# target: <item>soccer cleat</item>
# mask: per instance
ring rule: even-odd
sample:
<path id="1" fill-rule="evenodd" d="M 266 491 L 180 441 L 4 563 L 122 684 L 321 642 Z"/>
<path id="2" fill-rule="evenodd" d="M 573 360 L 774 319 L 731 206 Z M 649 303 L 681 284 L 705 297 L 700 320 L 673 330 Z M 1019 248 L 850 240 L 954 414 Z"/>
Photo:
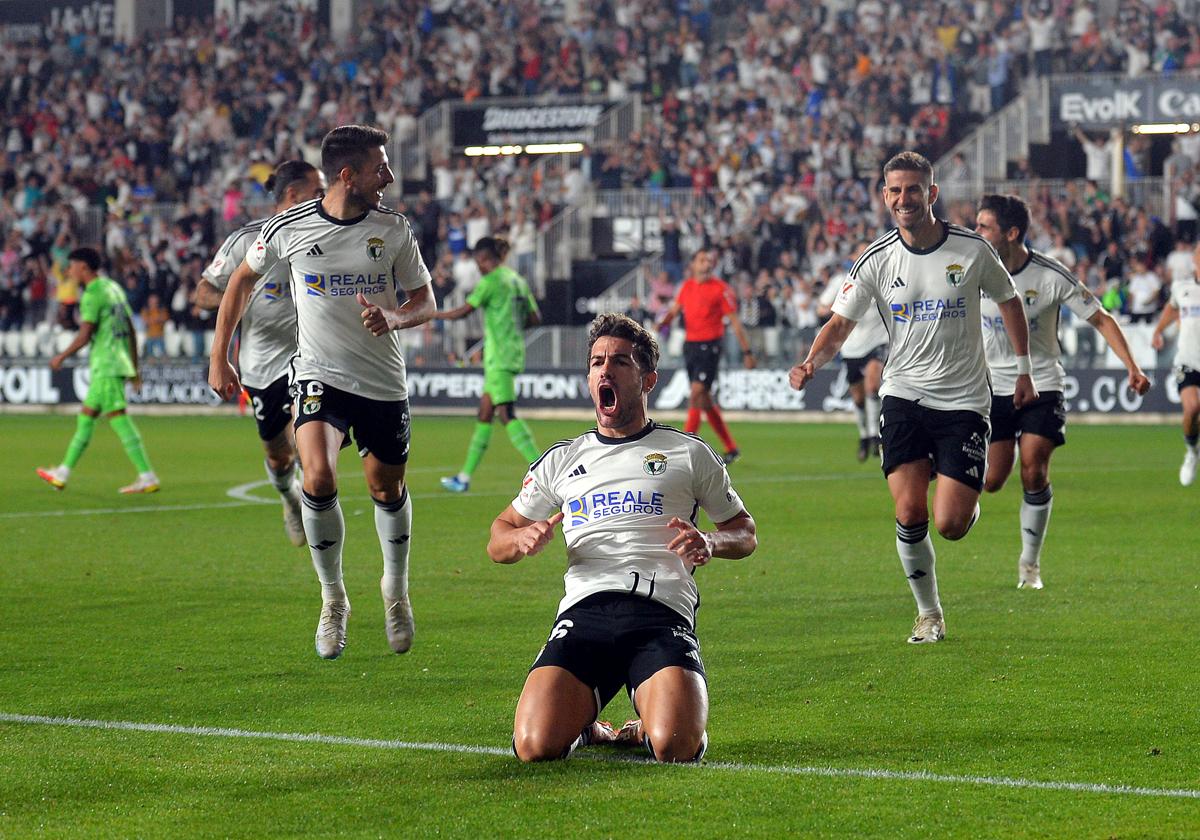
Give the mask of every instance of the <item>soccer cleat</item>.
<path id="1" fill-rule="evenodd" d="M 142 475 L 132 484 L 126 486 L 119 489 L 119 493 L 127 495 L 132 494 L 154 493 L 160 491 L 160 482 L 154 473 L 147 473 Z"/>
<path id="2" fill-rule="evenodd" d="M 443 488 L 451 492 L 458 493 L 464 493 L 468 491 L 470 485 L 469 481 L 463 482 L 456 476 L 441 477 L 441 484 Z"/>
<path id="3" fill-rule="evenodd" d="M 871 438 L 861 438 L 859 442 L 856 459 L 861 463 L 866 461 L 870 453 L 871 445 Z"/>
<path id="4" fill-rule="evenodd" d="M 918 644 L 935 643 L 945 639 L 945 625 L 942 613 L 938 612 L 930 615 L 918 615 L 913 627 L 912 633 L 908 640 L 909 644 Z"/>
<path id="5" fill-rule="evenodd" d="M 412 610 L 408 597 L 398 598 L 391 597 L 383 586 L 383 582 L 381 578 L 381 590 L 385 607 L 385 629 L 389 645 L 394 653 L 401 654 L 407 652 L 412 646 L 414 634 L 414 623 Z"/>
<path id="6" fill-rule="evenodd" d="M 1043 584 L 1040 575 L 1040 567 L 1038 563 L 1029 563 L 1019 562 L 1019 580 L 1017 585 L 1017 589 L 1028 588 L 1039 590 L 1043 588 Z"/>
<path id="7" fill-rule="evenodd" d="M 741 454 L 739 449 L 735 448 L 725 452 L 722 456 L 722 461 L 727 466 L 732 464 L 740 458 Z"/>
<path id="8" fill-rule="evenodd" d="M 1179 479 L 1182 486 L 1190 486 L 1194 481 L 1196 476 L 1198 459 L 1197 452 L 1190 448 L 1186 450 L 1184 461 L 1180 468 L 1179 475 Z"/>
<path id="9" fill-rule="evenodd" d="M 612 740 L 613 744 L 624 747 L 641 747 L 644 743 L 644 732 L 641 719 L 633 719 L 626 722 L 615 734 Z"/>
<path id="10" fill-rule="evenodd" d="M 316 654 L 325 659 L 336 659 L 342 652 L 346 643 L 346 629 L 351 606 L 345 601 L 327 601 L 323 603 L 315 638 Z"/>
<path id="11" fill-rule="evenodd" d="M 297 491 L 293 494 L 284 495 L 282 502 L 283 508 L 283 519 L 287 535 L 292 544 L 298 547 L 306 545 L 307 541 L 305 536 L 299 492 L 299 488 L 294 485 L 293 489 Z"/>
<path id="12" fill-rule="evenodd" d="M 584 746 L 615 743 L 617 739 L 617 733 L 612 724 L 606 721 L 597 720 L 581 731 L 578 746 Z"/>
<path id="13" fill-rule="evenodd" d="M 55 489 L 60 491 L 65 488 L 67 481 L 67 476 L 62 467 L 61 466 L 50 468 L 36 468 L 36 475 L 49 484 Z"/>

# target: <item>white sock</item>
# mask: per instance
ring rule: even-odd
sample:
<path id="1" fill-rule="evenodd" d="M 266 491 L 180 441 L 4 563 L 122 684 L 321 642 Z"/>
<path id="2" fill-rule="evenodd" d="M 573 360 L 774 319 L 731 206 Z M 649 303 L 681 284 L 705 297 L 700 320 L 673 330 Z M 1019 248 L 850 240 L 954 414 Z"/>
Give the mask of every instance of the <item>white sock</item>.
<path id="1" fill-rule="evenodd" d="M 408 572 L 412 525 L 412 507 L 409 493 L 405 485 L 398 500 L 388 503 L 375 500 L 375 523 L 384 561 L 383 587 L 391 597 L 402 598 L 408 594 Z"/>
<path id="2" fill-rule="evenodd" d="M 871 394 L 867 393 L 865 400 L 865 408 L 867 420 L 867 424 L 869 431 L 867 437 L 878 437 L 881 435 L 880 424 L 881 400 L 877 394 Z"/>
<path id="3" fill-rule="evenodd" d="M 1021 535 L 1023 548 L 1020 559 L 1020 563 L 1038 565 L 1052 507 L 1052 495 L 1051 486 L 1047 485 L 1042 491 L 1025 492 L 1020 510 Z"/>
<path id="4" fill-rule="evenodd" d="M 275 472 L 267 461 L 264 459 L 264 465 L 268 479 L 277 490 L 283 495 L 287 495 L 292 491 L 295 472 L 295 461 L 290 462 L 288 467 L 280 472 Z"/>
<path id="5" fill-rule="evenodd" d="M 874 436 L 870 429 L 866 407 L 855 404 L 854 408 L 855 416 L 860 440 Z"/>
<path id="6" fill-rule="evenodd" d="M 469 484 L 470 482 L 471 476 L 464 472 L 459 472 L 456 477 L 459 482 L 463 484 Z"/>
<path id="7" fill-rule="evenodd" d="M 897 521 L 896 529 L 897 533 L 896 548 L 920 614 L 927 615 L 941 612 L 935 573 L 935 554 L 931 539 L 928 533 L 928 521 L 911 526 L 905 526 Z"/>
<path id="8" fill-rule="evenodd" d="M 345 601 L 347 598 L 342 579 L 342 552 L 344 536 L 344 520 L 336 492 L 326 497 L 315 497 L 303 492 L 302 515 L 306 537 L 309 544 L 313 564 L 322 587 L 322 596 L 324 601 Z"/>

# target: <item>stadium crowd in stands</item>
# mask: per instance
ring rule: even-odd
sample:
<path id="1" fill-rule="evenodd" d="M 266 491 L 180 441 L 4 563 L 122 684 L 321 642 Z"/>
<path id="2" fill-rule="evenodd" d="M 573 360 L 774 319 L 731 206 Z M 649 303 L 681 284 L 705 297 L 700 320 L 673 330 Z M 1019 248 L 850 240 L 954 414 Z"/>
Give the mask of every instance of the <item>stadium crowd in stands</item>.
<path id="1" fill-rule="evenodd" d="M 1025 4 L 936 2 L 919 6 L 895 0 L 830 0 L 807 4 L 767 0 L 738 4 L 716 0 L 610 0 L 582 7 L 575 18 L 549 17 L 539 0 L 401 1 L 377 9 L 343 46 L 334 48 L 311 14 L 264 1 L 260 20 L 178 21 L 173 31 L 133 43 L 112 42 L 87 31 L 52 32 L 42 42 L 11 45 L 0 56 L 3 155 L 0 169 L 0 332 L 50 322 L 72 329 L 79 292 L 64 275 L 66 254 L 86 238 L 99 238 L 111 268 L 152 337 L 160 337 L 164 319 L 199 336 L 208 324 L 189 301 L 204 261 L 226 230 L 264 211 L 271 201 L 261 186 L 276 161 L 298 156 L 315 161 L 323 133 L 338 124 L 363 121 L 382 126 L 401 142 L 413 138 L 420 113 L 446 99 L 553 94 L 641 98 L 647 115 L 642 132 L 584 156 L 564 170 L 519 157 L 478 164 L 462 157 L 433 159 L 427 192 L 391 201 L 412 219 L 440 300 L 474 281 L 466 249 L 481 236 L 499 232 L 512 240 L 515 268 L 530 276 L 537 232 L 588 189 L 686 190 L 711 196 L 707 211 L 662 209 L 679 230 L 718 249 L 718 272 L 738 288 L 744 323 L 758 331 L 816 326 L 816 297 L 856 242 L 872 240 L 886 223 L 875 188 L 881 163 L 899 148 L 917 148 L 935 159 L 974 123 L 1009 100 L 1026 76 L 1058 72 L 1160 73 L 1200 67 L 1197 1 L 1119 2 L 1115 22 L 1101 19 L 1098 4 L 1040 0 Z M 1164 266 L 1177 234 L 1194 237 L 1200 193 L 1199 151 L 1193 143 L 1172 157 L 1180 189 L 1175 226 L 1106 193 L 1096 181 L 1031 195 L 1035 245 L 1067 262 L 1114 309 L 1142 318 L 1154 275 L 1163 300 Z M 661 313 L 678 273 L 671 270 L 645 305 L 650 317 Z M 940 208 L 954 220 L 972 226 L 973 207 L 959 204 Z M 103 227 L 87 227 L 88 208 L 103 208 Z M 938 173 L 941 180 L 970 177 L 960 170 Z"/>

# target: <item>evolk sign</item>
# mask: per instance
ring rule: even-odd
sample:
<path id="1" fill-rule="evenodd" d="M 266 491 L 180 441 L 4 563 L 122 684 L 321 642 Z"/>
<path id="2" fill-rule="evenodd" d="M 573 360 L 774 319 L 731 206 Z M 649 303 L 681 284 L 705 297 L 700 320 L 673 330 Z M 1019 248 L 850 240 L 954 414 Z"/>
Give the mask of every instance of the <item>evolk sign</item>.
<path id="1" fill-rule="evenodd" d="M 1076 125 L 1086 128 L 1100 129 L 1141 123 L 1194 122 L 1200 120 L 1200 75 L 1181 75 L 1133 79 L 1108 76 L 1092 78 L 1060 77 L 1051 81 L 1052 116 L 1057 127 Z"/>

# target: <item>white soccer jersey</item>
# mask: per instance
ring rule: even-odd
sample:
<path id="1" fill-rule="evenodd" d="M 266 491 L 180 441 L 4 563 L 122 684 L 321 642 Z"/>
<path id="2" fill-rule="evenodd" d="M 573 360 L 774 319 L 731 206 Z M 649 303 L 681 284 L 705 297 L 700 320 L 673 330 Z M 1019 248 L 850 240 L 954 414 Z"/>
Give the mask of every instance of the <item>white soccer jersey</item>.
<path id="1" fill-rule="evenodd" d="M 1033 381 L 1038 391 L 1063 391 L 1065 372 L 1060 360 L 1061 354 L 1058 331 L 1061 306 L 1066 305 L 1079 319 L 1086 320 L 1102 309 L 1099 302 L 1061 263 L 1031 249 L 1029 259 L 1011 277 L 1022 300 L 1029 325 L 1029 343 Z M 981 311 L 987 360 L 992 377 L 994 394 L 1014 395 L 1017 375 L 1016 357 L 997 305 L 985 295 L 981 303 Z"/>
<path id="2" fill-rule="evenodd" d="M 841 347 L 840 352 L 843 359 L 861 359 L 880 346 L 886 346 L 890 340 L 885 321 L 869 314 L 858 322 Z M 822 306 L 832 306 L 841 288 L 849 278 L 848 274 L 842 273 L 832 278 L 822 293 L 819 300 Z"/>
<path id="3" fill-rule="evenodd" d="M 594 429 L 579 437 L 554 444 L 529 470 L 512 508 L 531 520 L 545 520 L 561 509 L 568 562 L 565 578 L 565 596 L 559 604 L 559 613 L 594 593 L 614 591 L 641 595 L 672 608 L 694 625 L 699 596 L 693 576 L 694 567 L 665 546 L 679 532 L 666 524 L 674 517 L 694 522 L 699 507 L 715 522 L 728 521 L 743 510 L 743 503 L 733 488 L 721 458 L 698 437 L 651 422 L 643 432 L 628 438 L 608 438 Z"/>
<path id="4" fill-rule="evenodd" d="M 296 314 L 290 287 L 290 280 L 287 263 L 279 262 L 270 268 L 255 284 L 241 320 L 241 333 L 238 360 L 241 381 L 250 388 L 263 389 L 287 373 L 289 363 L 296 350 Z M 201 276 L 216 288 L 225 291 L 233 272 L 242 262 L 267 220 L 260 219 L 243 226 L 228 236 Z"/>
<path id="5" fill-rule="evenodd" d="M 1169 304 L 1179 311 L 1179 335 L 1175 360 L 1176 366 L 1185 366 L 1193 370 L 1200 371 L 1200 278 L 1192 278 L 1191 280 L 1173 283 Z"/>
<path id="6" fill-rule="evenodd" d="M 889 359 L 884 368 L 880 395 L 919 401 L 923 406 L 940 410 L 971 410 L 988 417 L 990 410 L 991 394 L 983 345 L 980 311 L 981 290 L 1000 303 L 1017 295 L 1012 281 L 993 248 L 982 237 L 959 226 L 943 222 L 943 240 L 928 250 L 917 250 L 907 246 L 897 228 L 877 239 L 856 263 L 840 289 L 832 310 L 850 319 L 883 318 L 890 334 Z"/>
<path id="7" fill-rule="evenodd" d="M 391 309 L 399 304 L 398 288 L 411 292 L 431 282 L 408 222 L 402 215 L 383 208 L 373 208 L 354 220 L 339 220 L 327 215 L 317 199 L 297 205 L 267 221 L 246 257 L 249 267 L 260 274 L 280 263 L 290 263 L 291 285 L 297 313 L 297 352 L 292 364 L 292 380 L 312 379 L 373 400 L 394 401 L 407 398 L 406 373 L 399 334 L 394 330 L 376 338 L 364 327 L 356 294 L 362 292 L 371 303 Z"/>

